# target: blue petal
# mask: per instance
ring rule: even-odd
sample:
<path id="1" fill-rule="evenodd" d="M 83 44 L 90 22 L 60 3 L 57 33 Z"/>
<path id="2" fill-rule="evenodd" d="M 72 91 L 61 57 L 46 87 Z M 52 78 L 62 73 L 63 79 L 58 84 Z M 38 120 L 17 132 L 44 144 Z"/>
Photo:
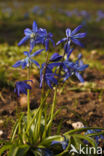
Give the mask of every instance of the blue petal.
<path id="1" fill-rule="evenodd" d="M 19 46 L 26 42 L 30 37 L 28 36 L 26 36 L 22 38 L 18 44 L 18 46 Z"/>
<path id="2" fill-rule="evenodd" d="M 73 48 L 71 49 L 70 50 L 67 55 L 67 58 L 68 60 L 71 54 L 74 49 Z"/>
<path id="3" fill-rule="evenodd" d="M 39 50 L 32 54 L 30 57 L 33 57 L 41 53 L 44 49 L 40 49 L 42 50 Z"/>
<path id="4" fill-rule="evenodd" d="M 60 62 L 56 62 L 58 63 L 52 63 L 48 65 L 49 68 L 53 68 L 61 65 L 63 63 Z"/>
<path id="5" fill-rule="evenodd" d="M 18 87 L 17 90 L 17 96 L 20 96 L 20 87 Z"/>
<path id="6" fill-rule="evenodd" d="M 47 52 L 49 48 L 49 40 L 47 38 L 45 41 L 45 46 Z"/>
<path id="7" fill-rule="evenodd" d="M 59 141 L 52 141 L 51 145 L 57 144 L 61 144 L 60 143 Z"/>
<path id="8" fill-rule="evenodd" d="M 46 37 L 47 36 L 47 32 L 46 29 L 45 29 L 39 28 L 41 29 L 37 29 L 39 30 L 37 31 L 40 37 Z"/>
<path id="9" fill-rule="evenodd" d="M 79 64 L 80 66 L 84 65 L 83 61 L 81 60 L 80 59 Z"/>
<path id="10" fill-rule="evenodd" d="M 72 42 L 76 44 L 77 45 L 82 46 L 80 47 L 84 47 L 84 45 L 77 39 L 72 38 Z"/>
<path id="11" fill-rule="evenodd" d="M 76 34 L 76 33 L 84 26 L 80 25 L 74 29 L 71 34 L 71 36 Z"/>
<path id="12" fill-rule="evenodd" d="M 32 51 L 35 45 L 35 40 L 31 39 L 30 42 L 30 51 Z"/>
<path id="13" fill-rule="evenodd" d="M 70 45 L 67 43 L 65 43 L 64 48 L 65 53 L 68 53 L 69 49 L 70 49 Z"/>
<path id="14" fill-rule="evenodd" d="M 68 68 L 64 62 L 62 65 L 64 72 L 68 73 L 67 72 L 69 71 Z"/>
<path id="15" fill-rule="evenodd" d="M 24 30 L 24 34 L 29 37 L 32 33 L 31 29 L 27 28 Z"/>
<path id="16" fill-rule="evenodd" d="M 51 56 L 50 61 L 58 61 L 63 57 L 61 56 L 57 53 L 55 53 Z"/>
<path id="17" fill-rule="evenodd" d="M 49 38 L 52 38 L 53 36 L 53 35 L 50 31 L 48 34 Z"/>
<path id="18" fill-rule="evenodd" d="M 71 40 L 68 40 L 68 44 L 70 47 Z"/>
<path id="19" fill-rule="evenodd" d="M 40 88 L 42 88 L 43 79 L 43 75 L 41 75 L 40 78 Z"/>
<path id="20" fill-rule="evenodd" d="M 78 59 L 79 61 L 82 57 L 82 54 L 80 54 L 82 53 L 78 54 Z"/>
<path id="21" fill-rule="evenodd" d="M 53 88 L 50 81 L 47 79 L 46 78 L 46 82 L 48 86 L 52 89 Z"/>
<path id="22" fill-rule="evenodd" d="M 78 66 L 77 70 L 81 71 L 85 70 L 88 66 L 89 65 L 83 65 L 79 67 Z"/>
<path id="23" fill-rule="evenodd" d="M 63 42 L 67 40 L 67 38 L 63 38 L 63 39 L 57 42 L 56 45 L 58 45 Z"/>
<path id="24" fill-rule="evenodd" d="M 16 68 L 20 66 L 22 62 L 21 61 L 17 61 L 12 67 L 15 67 Z"/>
<path id="25" fill-rule="evenodd" d="M 24 50 L 24 55 L 29 57 L 29 52 L 25 51 Z"/>
<path id="26" fill-rule="evenodd" d="M 71 75 L 71 73 L 66 73 L 64 77 L 65 77 L 64 79 L 64 83 Z"/>
<path id="27" fill-rule="evenodd" d="M 62 142 L 61 142 L 63 150 L 65 150 L 68 145 L 68 143 L 64 141 Z"/>
<path id="28" fill-rule="evenodd" d="M 74 65 L 76 65 L 72 62 L 67 60 L 65 62 L 64 60 L 64 65 L 68 66 L 69 68 L 73 68 Z"/>
<path id="29" fill-rule="evenodd" d="M 26 67 L 27 63 L 24 61 L 20 64 L 22 65 L 22 69 L 24 69 Z"/>
<path id="30" fill-rule="evenodd" d="M 37 25 L 35 21 L 33 21 L 33 27 L 32 28 L 34 33 L 36 33 L 38 29 Z"/>
<path id="31" fill-rule="evenodd" d="M 24 61 L 26 62 L 26 65 L 29 65 L 29 57 L 26 57 Z"/>
<path id="32" fill-rule="evenodd" d="M 80 33 L 73 36 L 75 38 L 84 38 L 85 37 L 87 33 Z"/>
<path id="33" fill-rule="evenodd" d="M 66 36 L 69 37 L 71 36 L 71 29 L 67 28 L 66 31 Z"/>
<path id="34" fill-rule="evenodd" d="M 14 91 L 15 91 L 15 94 L 16 92 L 19 97 L 20 93 L 23 93 L 27 95 L 27 89 L 31 89 L 31 86 L 29 84 L 25 83 L 26 81 L 20 81 L 16 82 L 16 87 Z M 31 81 L 32 80 L 27 80 L 27 81 Z"/>
<path id="35" fill-rule="evenodd" d="M 40 66 L 38 62 L 32 59 L 30 60 L 35 64 L 36 64 L 37 67 L 40 68 Z"/>
<path id="36" fill-rule="evenodd" d="M 31 89 L 31 86 L 28 84 L 24 82 L 23 84 L 24 88 L 29 89 Z"/>
<path id="37" fill-rule="evenodd" d="M 80 74 L 78 73 L 80 72 L 75 72 L 76 77 L 81 81 L 79 82 L 82 82 L 83 84 L 84 80 Z"/>
<path id="38" fill-rule="evenodd" d="M 53 47 L 55 47 L 55 43 L 53 39 L 50 38 L 51 43 L 52 41 Z"/>
<path id="39" fill-rule="evenodd" d="M 49 74 L 48 75 L 47 73 L 46 78 L 49 79 L 52 83 L 57 84 L 57 80 L 52 76 Z M 50 75 L 50 76 L 49 77 L 49 75 Z"/>

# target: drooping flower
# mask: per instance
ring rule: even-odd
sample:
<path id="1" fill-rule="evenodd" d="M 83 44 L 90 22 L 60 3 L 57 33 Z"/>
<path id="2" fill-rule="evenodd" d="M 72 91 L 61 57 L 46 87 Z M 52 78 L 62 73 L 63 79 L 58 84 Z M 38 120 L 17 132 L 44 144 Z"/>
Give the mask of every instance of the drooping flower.
<path id="1" fill-rule="evenodd" d="M 104 135 L 101 134 L 101 135 L 96 136 L 98 135 L 94 136 L 92 136 L 95 140 L 98 145 L 101 141 L 102 140 L 104 140 Z M 90 134 L 99 133 L 103 131 L 99 129 L 95 129 L 93 130 L 86 130 L 88 131 L 84 134 L 86 135 Z"/>
<path id="2" fill-rule="evenodd" d="M 53 68 L 59 66 L 60 66 L 61 63 L 51 63 L 46 66 L 45 62 L 43 65 L 42 63 L 42 66 L 40 70 L 40 88 L 42 88 L 43 80 L 45 81 L 47 85 L 51 88 L 53 88 L 53 85 L 57 85 L 58 83 L 57 79 L 55 78 L 57 75 L 54 71 L 53 73 Z M 45 74 L 44 72 L 44 68 L 46 67 Z"/>
<path id="3" fill-rule="evenodd" d="M 24 31 L 25 37 L 24 36 L 18 44 L 19 46 L 26 42 L 29 38 L 30 40 L 30 49 L 31 51 L 34 47 L 36 43 L 37 44 L 39 39 L 38 35 L 39 36 L 38 28 L 37 25 L 35 21 L 33 21 L 32 30 L 28 28 L 27 27 Z"/>
<path id="4" fill-rule="evenodd" d="M 77 39 L 80 38 L 78 39 L 83 38 L 86 36 L 86 33 L 77 33 L 82 27 L 82 25 L 78 25 L 80 26 L 76 27 L 72 32 L 70 28 L 67 28 L 66 31 L 66 37 L 57 42 L 56 45 L 59 45 L 60 43 L 65 42 L 70 46 L 70 44 L 71 42 L 75 43 L 75 44 L 80 46 L 83 47 L 83 44 Z"/>
<path id="5" fill-rule="evenodd" d="M 44 29 L 40 28 L 38 31 L 39 35 L 39 39 L 40 43 L 44 44 L 47 52 L 49 48 L 49 41 L 51 41 L 54 47 L 55 45 L 55 43 L 52 38 L 53 38 L 53 34 L 50 32 L 48 33 L 46 29 Z"/>
<path id="6" fill-rule="evenodd" d="M 54 62 L 58 61 L 63 57 L 61 56 L 57 53 L 55 53 L 51 56 L 50 61 Z"/>
<path id="7" fill-rule="evenodd" d="M 72 48 L 71 50 L 70 47 L 67 43 L 64 45 L 64 50 L 66 55 L 67 53 L 67 59 L 68 61 L 71 54 L 74 49 Z"/>
<path id="8" fill-rule="evenodd" d="M 17 61 L 12 67 L 18 68 L 16 67 L 22 66 L 22 70 L 23 69 L 27 66 L 28 68 L 30 64 L 33 63 L 39 68 L 40 68 L 40 66 L 38 62 L 32 59 L 32 57 L 36 56 L 37 55 L 43 51 L 45 49 L 40 49 L 42 50 L 39 50 L 30 55 L 30 52 L 25 51 L 24 54 L 24 55 L 28 57 L 25 57 L 27 58 Z"/>
<path id="9" fill-rule="evenodd" d="M 63 150 L 65 150 L 67 148 L 69 141 L 64 135 L 63 138 L 64 136 L 64 140 L 62 141 L 52 141 L 51 146 L 53 145 L 60 144 L 61 145 Z"/>
<path id="10" fill-rule="evenodd" d="M 17 96 L 20 96 L 20 93 L 23 93 L 27 95 L 27 89 L 29 89 L 30 91 L 31 87 L 29 84 L 27 84 L 28 81 L 32 82 L 32 80 L 26 80 L 24 81 L 20 81 L 16 82 L 16 83 L 15 87 L 14 92 L 17 93 Z"/>
<path id="11" fill-rule="evenodd" d="M 77 58 L 76 62 L 71 62 L 73 61 L 68 60 L 68 56 L 67 58 L 63 63 L 62 67 L 63 65 L 63 69 L 65 73 L 64 78 L 65 76 L 64 81 L 65 81 L 71 76 L 75 74 L 75 76 L 81 81 L 79 82 L 84 82 L 84 80 L 80 73 L 80 71 L 86 70 L 85 69 L 89 66 L 87 64 L 83 64 L 83 61 L 81 60 L 82 56 L 82 54 L 79 54 L 78 56 L 78 60 Z"/>

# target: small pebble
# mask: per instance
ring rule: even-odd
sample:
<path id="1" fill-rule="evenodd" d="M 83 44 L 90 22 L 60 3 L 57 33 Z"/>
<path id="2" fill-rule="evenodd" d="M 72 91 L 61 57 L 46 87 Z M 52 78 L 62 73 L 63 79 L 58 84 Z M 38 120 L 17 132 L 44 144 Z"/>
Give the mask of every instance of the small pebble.
<path id="1" fill-rule="evenodd" d="M 0 136 L 4 135 L 3 134 L 3 131 L 1 129 L 0 131 Z"/>
<path id="2" fill-rule="evenodd" d="M 72 127 L 75 129 L 84 128 L 84 124 L 81 122 L 74 122 L 76 123 L 72 123 Z"/>
<path id="3" fill-rule="evenodd" d="M 0 120 L 0 125 L 2 125 L 3 124 L 3 120 Z"/>

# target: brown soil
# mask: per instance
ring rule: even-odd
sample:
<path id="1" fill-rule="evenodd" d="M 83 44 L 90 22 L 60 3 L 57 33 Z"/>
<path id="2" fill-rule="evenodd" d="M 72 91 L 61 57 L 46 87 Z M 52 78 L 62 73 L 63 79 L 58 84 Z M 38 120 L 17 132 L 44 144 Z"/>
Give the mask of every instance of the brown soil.
<path id="1" fill-rule="evenodd" d="M 104 88 L 103 73 L 93 69 L 87 69 L 84 75 L 83 75 L 86 81 L 83 85 L 78 82 L 77 82 L 72 85 L 69 84 L 72 84 L 68 81 L 62 92 L 61 87 L 58 91 L 57 102 L 56 109 L 60 108 L 63 106 L 64 107 L 60 114 L 57 117 L 54 122 L 55 127 L 56 127 L 57 127 L 57 123 L 59 123 L 59 121 L 63 120 L 63 123 L 62 132 L 70 129 L 71 127 L 71 123 L 79 121 L 83 122 L 85 126 L 96 127 L 104 127 L 104 95 L 103 97 L 104 92 Z M 4 124 L 0 126 L 0 129 L 3 129 L 4 133 L 2 137 L 6 139 L 7 138 L 9 137 L 11 126 L 14 122 L 13 119 L 15 119 L 16 121 L 17 115 L 18 117 L 17 112 L 26 111 L 26 96 L 21 96 L 18 100 L 14 93 L 8 89 L 2 89 L 1 93 L 0 94 L 0 114 L 1 118 L 4 122 Z M 31 92 L 31 109 L 34 109 L 38 107 L 40 101 L 41 91 L 39 88 L 39 82 L 35 79 L 33 85 Z M 52 100 L 51 94 L 48 100 L 49 105 L 50 105 Z M 89 82 L 93 82 L 94 85 L 90 85 L 89 87 L 87 81 Z M 55 129 L 56 128 L 53 128 L 53 133 Z"/>

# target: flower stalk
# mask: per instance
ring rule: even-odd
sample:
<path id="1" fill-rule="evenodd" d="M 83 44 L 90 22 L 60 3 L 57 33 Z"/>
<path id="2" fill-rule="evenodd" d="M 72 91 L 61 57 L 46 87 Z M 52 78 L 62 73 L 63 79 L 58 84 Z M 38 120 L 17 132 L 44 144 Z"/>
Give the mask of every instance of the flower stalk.
<path id="1" fill-rule="evenodd" d="M 29 123 L 30 119 L 30 91 L 31 90 L 27 89 L 27 125 Z M 30 61 L 29 64 L 27 68 L 27 80 L 30 80 Z"/>

